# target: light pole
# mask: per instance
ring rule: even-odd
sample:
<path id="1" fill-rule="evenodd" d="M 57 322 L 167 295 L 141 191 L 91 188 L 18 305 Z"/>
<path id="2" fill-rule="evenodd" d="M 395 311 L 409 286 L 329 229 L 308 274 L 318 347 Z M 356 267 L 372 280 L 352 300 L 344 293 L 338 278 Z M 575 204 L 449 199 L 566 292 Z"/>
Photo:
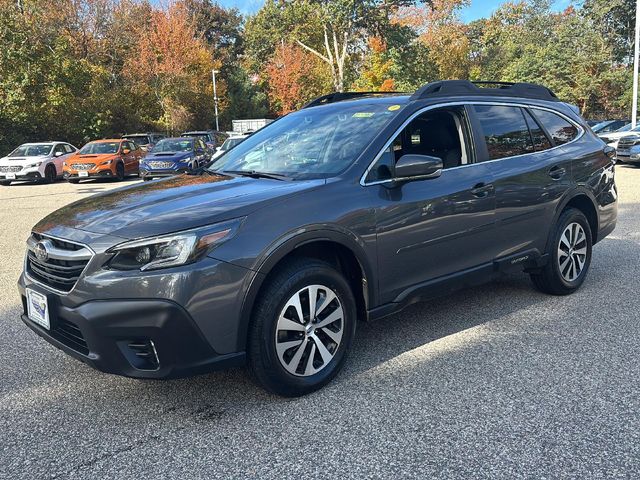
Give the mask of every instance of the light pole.
<path id="1" fill-rule="evenodd" d="M 216 85 L 216 79 L 215 74 L 220 72 L 213 69 L 212 72 L 213 87 L 214 99 L 214 107 L 216 126 L 216 131 L 219 131 L 218 110 L 218 101 Z"/>
<path id="2" fill-rule="evenodd" d="M 633 80 L 633 95 L 632 118 L 632 128 L 636 128 L 638 95 L 638 65 L 639 57 L 640 35 L 640 0 L 636 0 L 636 8 L 635 31 L 634 65 Z"/>

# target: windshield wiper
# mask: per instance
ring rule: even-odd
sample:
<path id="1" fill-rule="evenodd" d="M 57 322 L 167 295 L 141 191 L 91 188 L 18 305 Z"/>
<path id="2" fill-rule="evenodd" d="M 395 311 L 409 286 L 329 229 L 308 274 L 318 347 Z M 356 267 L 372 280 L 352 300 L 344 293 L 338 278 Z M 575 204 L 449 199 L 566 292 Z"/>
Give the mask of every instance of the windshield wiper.
<path id="1" fill-rule="evenodd" d="M 263 172 L 252 170 L 248 171 L 242 170 L 223 170 L 222 173 L 227 173 L 254 178 L 265 178 L 279 180 L 283 181 L 291 179 L 288 176 L 280 174 L 267 172 Z"/>

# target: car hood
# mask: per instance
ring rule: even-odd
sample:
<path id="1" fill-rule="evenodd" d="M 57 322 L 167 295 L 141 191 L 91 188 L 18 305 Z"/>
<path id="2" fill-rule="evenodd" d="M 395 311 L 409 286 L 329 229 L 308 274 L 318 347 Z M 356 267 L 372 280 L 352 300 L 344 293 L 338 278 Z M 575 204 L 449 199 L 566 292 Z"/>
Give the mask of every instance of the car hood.
<path id="1" fill-rule="evenodd" d="M 76 154 L 69 159 L 66 163 L 98 163 L 112 159 L 118 158 L 118 154 Z"/>
<path id="2" fill-rule="evenodd" d="M 193 155 L 193 152 L 159 152 L 157 153 L 149 153 L 144 157 L 143 161 L 173 161 L 173 162 L 185 160 Z"/>
<path id="3" fill-rule="evenodd" d="M 19 157 L 4 157 L 0 158 L 0 165 L 17 165 L 21 166 L 34 163 L 35 162 L 44 161 L 50 158 L 47 156 L 21 156 Z"/>
<path id="4" fill-rule="evenodd" d="M 294 181 L 283 181 L 259 178 L 237 177 L 205 173 L 201 175 L 182 175 L 164 180 L 135 185 L 97 195 L 75 202 L 52 213 L 39 222 L 34 228 L 35 232 L 54 235 L 69 228 L 130 239 L 152 236 L 194 228 L 241 216 L 306 190 L 316 188 L 324 184 L 324 180 Z"/>

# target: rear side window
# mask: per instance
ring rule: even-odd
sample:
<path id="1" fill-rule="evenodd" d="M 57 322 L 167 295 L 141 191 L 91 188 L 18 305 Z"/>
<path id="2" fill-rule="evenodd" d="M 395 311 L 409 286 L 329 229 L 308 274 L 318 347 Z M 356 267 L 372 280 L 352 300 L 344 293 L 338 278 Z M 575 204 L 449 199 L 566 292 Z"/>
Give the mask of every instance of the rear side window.
<path id="1" fill-rule="evenodd" d="M 538 124 L 528 111 L 525 115 L 528 127 L 529 127 L 535 150 L 536 151 L 540 151 L 551 148 L 552 146 L 548 139 L 546 135 Z"/>
<path id="2" fill-rule="evenodd" d="M 533 151 L 533 146 L 527 125 L 521 108 L 517 107 L 486 105 L 475 105 L 474 109 L 483 131 L 490 160 L 525 154 Z"/>
<path id="3" fill-rule="evenodd" d="M 75 150 L 74 149 L 71 145 L 67 144 L 64 144 L 64 149 L 65 149 L 67 153 L 71 153 Z"/>
<path id="4" fill-rule="evenodd" d="M 556 114 L 548 111 L 535 109 L 534 114 L 538 118 L 553 140 L 556 145 L 561 145 L 569 142 L 576 138 L 578 134 L 578 130 L 575 126 Z"/>

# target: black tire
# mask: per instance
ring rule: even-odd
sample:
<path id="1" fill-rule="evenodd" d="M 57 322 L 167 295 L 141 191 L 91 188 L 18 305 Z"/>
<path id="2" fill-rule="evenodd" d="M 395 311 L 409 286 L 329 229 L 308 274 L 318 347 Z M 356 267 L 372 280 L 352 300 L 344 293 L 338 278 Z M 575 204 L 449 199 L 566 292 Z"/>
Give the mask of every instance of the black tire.
<path id="1" fill-rule="evenodd" d="M 593 240 L 590 226 L 586 217 L 580 210 L 573 208 L 567 208 L 560 216 L 547 245 L 547 251 L 549 258 L 547 265 L 538 272 L 530 275 L 535 287 L 542 292 L 555 295 L 568 295 L 580 288 L 588 273 L 592 255 Z M 561 238 L 568 226 L 576 223 L 581 226 L 585 237 L 586 255 L 583 266 L 576 278 L 570 281 L 562 274 L 559 259 L 559 248 L 561 244 Z M 569 255 L 564 255 L 563 259 L 567 259 Z M 567 248 L 563 244 L 563 249 Z"/>
<path id="2" fill-rule="evenodd" d="M 116 181 L 120 181 L 124 180 L 125 176 L 125 171 L 124 164 L 119 162 L 116 166 L 116 175 L 115 177 Z"/>
<path id="3" fill-rule="evenodd" d="M 141 178 L 144 180 L 142 181 L 149 181 L 153 179 L 150 177 L 145 176 Z"/>
<path id="4" fill-rule="evenodd" d="M 356 305 L 352 290 L 342 274 L 329 264 L 315 259 L 301 258 L 292 261 L 277 270 L 263 288 L 255 304 L 250 325 L 247 351 L 250 371 L 254 379 L 259 385 L 276 394 L 288 397 L 301 396 L 319 389 L 332 380 L 342 367 L 349 351 L 355 333 L 356 323 Z M 337 297 L 343 310 L 342 323 L 342 337 L 330 361 L 323 365 L 317 373 L 306 376 L 294 375 L 284 368 L 276 350 L 276 330 L 280 313 L 290 298 L 306 286 L 321 285 L 330 288 Z M 315 352 L 315 346 L 307 350 L 306 345 L 313 345 L 310 339 L 304 339 L 305 351 L 304 355 L 308 360 L 310 352 Z M 301 337 L 307 334 L 299 333 Z"/>
<path id="5" fill-rule="evenodd" d="M 57 175 L 56 169 L 54 165 L 49 165 L 45 168 L 45 172 L 43 180 L 42 178 L 43 183 L 48 184 L 54 183 L 56 181 Z"/>
<path id="6" fill-rule="evenodd" d="M 3 186 L 10 186 L 12 182 L 11 180 L 2 180 L 4 181 L 0 181 L 0 185 Z"/>

